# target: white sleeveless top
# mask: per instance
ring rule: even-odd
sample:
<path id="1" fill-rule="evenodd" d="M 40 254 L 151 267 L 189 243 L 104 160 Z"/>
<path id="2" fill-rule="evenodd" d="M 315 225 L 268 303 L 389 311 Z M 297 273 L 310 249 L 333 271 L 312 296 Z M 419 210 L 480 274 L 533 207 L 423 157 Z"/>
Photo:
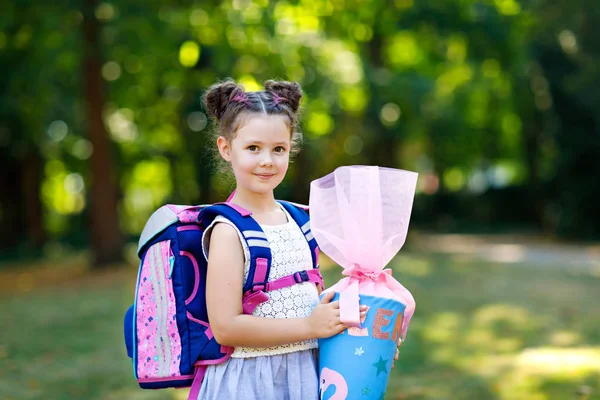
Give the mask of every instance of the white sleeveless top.
<path id="1" fill-rule="evenodd" d="M 286 210 L 282 208 L 286 215 L 289 222 L 278 225 L 260 225 L 268 240 L 272 256 L 272 261 L 269 280 L 272 281 L 294 273 L 298 271 L 312 268 L 312 257 L 310 248 L 303 233 Z M 309 316 L 319 300 L 318 291 L 314 282 L 304 282 L 292 286 L 268 292 L 269 300 L 257 306 L 253 313 L 254 316 L 268 318 L 297 318 Z M 231 357 L 240 358 L 275 355 L 316 348 L 318 344 L 316 339 L 267 348 L 258 348 L 236 347 Z M 227 219 L 218 215 L 205 232 L 203 236 L 203 247 L 204 255 L 208 260 L 208 251 L 210 240 L 210 232 L 216 223 L 227 223 L 235 228 L 243 247 L 245 260 L 244 271 L 244 283 L 247 279 L 250 265 L 250 255 L 249 250 L 239 230 Z"/>

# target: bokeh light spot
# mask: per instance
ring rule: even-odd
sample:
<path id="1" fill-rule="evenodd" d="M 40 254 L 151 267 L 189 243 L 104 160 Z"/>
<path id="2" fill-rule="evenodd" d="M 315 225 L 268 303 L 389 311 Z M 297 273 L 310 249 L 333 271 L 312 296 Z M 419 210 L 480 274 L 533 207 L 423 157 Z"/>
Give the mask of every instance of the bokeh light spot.
<path id="1" fill-rule="evenodd" d="M 345 139 L 344 144 L 344 149 L 348 155 L 359 155 L 362 151 L 364 146 L 364 142 L 362 138 L 356 135 L 350 135 Z"/>
<path id="2" fill-rule="evenodd" d="M 401 110 L 400 110 L 399 106 L 393 103 L 386 103 L 382 108 L 380 114 L 380 118 L 383 124 L 387 126 L 391 126 L 395 124 L 398 120 L 401 114 Z"/>
<path id="3" fill-rule="evenodd" d="M 48 128 L 47 132 L 49 136 L 53 141 L 58 142 L 62 141 L 66 136 L 68 132 L 68 127 L 66 123 L 60 119 L 55 121 L 51 122 Z"/>
<path id="4" fill-rule="evenodd" d="M 193 112 L 188 115 L 187 122 L 188 125 L 191 130 L 197 132 L 202 131 L 207 126 L 208 120 L 205 114 L 201 112 L 197 111 L 198 112 Z"/>
<path id="5" fill-rule="evenodd" d="M 66 191 L 70 194 L 75 194 L 80 193 L 84 190 L 85 184 L 84 186 L 84 181 L 81 175 L 77 173 L 71 173 L 65 177 L 64 182 L 64 187 Z"/>
<path id="6" fill-rule="evenodd" d="M 576 37 L 572 31 L 568 30 L 563 30 L 559 35 L 559 42 L 562 48 L 566 53 L 571 54 L 577 53 L 579 49 Z"/>
<path id="7" fill-rule="evenodd" d="M 209 21 L 209 19 L 208 15 L 204 10 L 200 9 L 194 9 L 190 14 L 189 21 L 190 19 L 190 24 L 193 26 L 200 26 L 207 25 Z"/>
<path id="8" fill-rule="evenodd" d="M 197 63 L 200 57 L 200 48 L 198 44 L 194 41 L 186 41 L 180 46 L 179 56 L 179 60 L 182 66 L 190 68 L 190 67 L 194 67 Z"/>
<path id="9" fill-rule="evenodd" d="M 117 63 L 113 61 L 108 61 L 110 62 L 105 63 L 102 68 L 102 76 L 108 81 L 113 81 L 117 79 L 121 76 L 121 68 L 118 63 Z"/>
<path id="10" fill-rule="evenodd" d="M 107 119 L 107 123 L 112 137 L 117 141 L 122 142 L 126 142 L 135 140 L 138 134 L 137 127 L 133 121 L 134 117 L 133 113 L 131 110 L 123 108 L 115 111 L 110 114 Z"/>
<path id="11" fill-rule="evenodd" d="M 89 140 L 85 139 L 78 139 L 73 145 L 71 151 L 73 155 L 77 158 L 81 160 L 86 160 L 92 155 L 93 151 L 93 145 Z"/>
<path id="12" fill-rule="evenodd" d="M 340 89 L 339 95 L 340 107 L 345 110 L 356 113 L 360 112 L 364 110 L 367 104 L 367 95 L 364 90 L 358 87 L 352 86 Z"/>
<path id="13" fill-rule="evenodd" d="M 444 182 L 444 186 L 449 190 L 455 192 L 460 191 L 465 185 L 466 180 L 464 175 L 462 171 L 456 168 L 452 168 L 445 172 L 443 178 Z"/>
<path id="14" fill-rule="evenodd" d="M 309 115 L 307 119 L 307 128 L 309 132 L 317 136 L 322 136 L 326 135 L 332 131 L 334 126 L 333 120 L 327 113 L 316 111 L 312 111 Z"/>
<path id="15" fill-rule="evenodd" d="M 246 91 L 258 91 L 263 89 L 261 85 L 258 83 L 254 77 L 248 74 L 246 74 L 241 76 L 238 80 L 239 83 L 244 87 Z"/>
<path id="16" fill-rule="evenodd" d="M 115 8 L 111 4 L 106 2 L 102 2 L 96 7 L 95 12 L 96 18 L 101 21 L 106 22 L 110 21 L 110 20 L 114 19 L 116 12 L 115 13 Z"/>
<path id="17" fill-rule="evenodd" d="M 496 7 L 501 14 L 506 15 L 516 15 L 520 13 L 521 9 L 520 5 L 514 0 L 495 0 L 495 3 Z"/>

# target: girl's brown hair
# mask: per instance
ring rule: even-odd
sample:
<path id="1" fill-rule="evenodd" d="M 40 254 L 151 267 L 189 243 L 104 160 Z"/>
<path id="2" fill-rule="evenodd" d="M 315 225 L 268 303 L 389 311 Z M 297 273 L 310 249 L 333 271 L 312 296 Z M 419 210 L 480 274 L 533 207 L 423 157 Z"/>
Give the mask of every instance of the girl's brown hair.
<path id="1" fill-rule="evenodd" d="M 286 116 L 286 123 L 290 129 L 291 145 L 290 155 L 295 155 L 299 150 L 303 135 L 297 130 L 300 101 L 303 95 L 300 85 L 296 82 L 268 80 L 264 84 L 264 90 L 253 92 L 245 92 L 243 87 L 232 80 L 227 80 L 210 86 L 204 97 L 206 109 L 217 125 L 216 132 L 218 136 L 223 136 L 229 141 L 233 140 L 245 117 L 252 114 L 281 115 Z"/>

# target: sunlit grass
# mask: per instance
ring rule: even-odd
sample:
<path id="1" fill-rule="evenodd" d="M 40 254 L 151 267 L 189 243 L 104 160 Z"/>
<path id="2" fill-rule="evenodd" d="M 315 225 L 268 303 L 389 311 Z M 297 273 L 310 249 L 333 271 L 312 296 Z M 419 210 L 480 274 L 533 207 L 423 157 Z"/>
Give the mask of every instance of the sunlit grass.
<path id="1" fill-rule="evenodd" d="M 413 294 L 417 302 L 416 312 L 389 384 L 387 399 L 495 399 L 499 400 L 598 399 L 600 390 L 600 304 L 597 300 L 600 287 L 599 276 L 568 269 L 550 270 L 522 265 L 489 264 L 447 257 L 430 257 L 403 251 L 393 263 L 394 274 Z M 131 364 L 125 353 L 122 331 L 122 315 L 132 300 L 136 270 L 134 266 L 93 275 L 83 275 L 80 268 L 56 268 L 56 274 L 67 274 L 50 280 L 47 266 L 39 272 L 50 283 L 45 285 L 35 270 L 29 269 L 25 280 L 17 272 L 3 271 L 0 280 L 15 279 L 13 291 L 4 283 L 0 303 L 2 322 L 0 342 L 0 399 L 140 399 L 186 399 L 187 390 L 149 391 L 139 389 L 133 378 Z M 341 269 L 323 257 L 321 262 L 327 285 L 331 285 L 340 278 Z"/>

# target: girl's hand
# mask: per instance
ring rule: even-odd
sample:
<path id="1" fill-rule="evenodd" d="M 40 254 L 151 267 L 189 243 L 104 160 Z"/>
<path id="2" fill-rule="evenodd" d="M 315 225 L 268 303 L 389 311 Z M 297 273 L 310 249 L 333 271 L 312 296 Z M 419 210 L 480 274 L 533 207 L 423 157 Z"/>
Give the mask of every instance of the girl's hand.
<path id="1" fill-rule="evenodd" d="M 312 313 L 307 319 L 309 329 L 313 338 L 327 338 L 332 336 L 338 334 L 349 327 L 340 321 L 339 301 L 330 302 L 336 294 L 332 291 L 325 294 L 319 303 L 315 308 Z M 366 306 L 361 306 L 361 317 L 363 317 L 366 312 Z"/>
<path id="2" fill-rule="evenodd" d="M 402 344 L 403 342 L 401 338 L 398 338 L 397 347 L 394 359 L 394 364 L 393 362 L 392 367 L 393 369 L 395 365 L 395 361 L 398 360 L 399 356 L 399 348 Z"/>

